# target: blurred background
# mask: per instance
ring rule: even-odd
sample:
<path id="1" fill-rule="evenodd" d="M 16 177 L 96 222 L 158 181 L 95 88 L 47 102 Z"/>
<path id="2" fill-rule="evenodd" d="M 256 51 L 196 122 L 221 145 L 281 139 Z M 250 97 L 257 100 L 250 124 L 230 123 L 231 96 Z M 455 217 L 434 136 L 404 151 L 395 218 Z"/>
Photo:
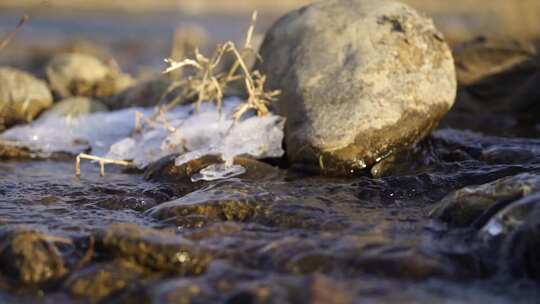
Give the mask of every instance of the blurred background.
<path id="1" fill-rule="evenodd" d="M 204 45 L 211 45 L 216 41 L 241 40 L 250 21 L 251 11 L 258 10 L 259 16 L 256 39 L 261 40 L 265 30 L 280 16 L 288 11 L 311 2 L 307 0 L 134 0 L 126 1 L 94 0 L 0 0 L 0 34 L 5 35 L 13 30 L 22 14 L 29 14 L 29 20 L 9 46 L 0 53 L 0 63 L 28 69 L 38 68 L 41 60 L 46 60 L 47 54 L 63 50 L 91 52 L 103 56 L 113 56 L 122 67 L 133 73 L 163 66 L 162 59 L 174 52 L 175 44 L 188 43 L 200 43 L 204 51 Z M 518 40 L 537 41 L 540 36 L 540 0 L 401 0 L 431 16 L 453 47 L 479 36 L 506 38 Z"/>

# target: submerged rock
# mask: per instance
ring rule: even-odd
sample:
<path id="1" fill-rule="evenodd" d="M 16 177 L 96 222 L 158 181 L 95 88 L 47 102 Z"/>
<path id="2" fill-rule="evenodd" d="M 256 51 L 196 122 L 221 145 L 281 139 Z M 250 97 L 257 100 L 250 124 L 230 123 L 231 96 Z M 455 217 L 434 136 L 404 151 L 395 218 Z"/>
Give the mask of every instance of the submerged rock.
<path id="1" fill-rule="evenodd" d="M 2 67 L 0 70 L 0 131 L 17 123 L 23 123 L 32 121 L 41 111 L 51 106 L 53 102 L 52 95 L 45 82 L 36 78 L 25 72 L 12 68 Z"/>
<path id="2" fill-rule="evenodd" d="M 275 198 L 269 193 L 257 187 L 250 187 L 239 182 L 233 182 L 231 183 L 214 185 L 209 188 L 192 192 L 178 199 L 164 203 L 148 210 L 148 214 L 155 218 L 182 228 L 199 228 L 205 226 L 210 223 L 225 221 L 245 221 L 256 220 L 257 217 L 272 217 L 270 213 L 271 204 Z"/>
<path id="3" fill-rule="evenodd" d="M 484 232 L 490 233 L 496 232 L 503 233 L 506 237 L 502 249 L 502 255 L 503 261 L 510 266 L 510 270 L 513 274 L 530 278 L 540 281 L 540 193 L 536 193 L 518 201 L 503 210 L 492 219 L 484 228 Z"/>
<path id="4" fill-rule="evenodd" d="M 444 198 L 431 212 L 431 216 L 448 223 L 453 226 L 464 227 L 471 225 L 477 221 L 479 226 L 489 218 L 481 219 L 482 215 L 489 217 L 488 211 L 493 207 L 497 208 L 491 212 L 499 210 L 506 205 L 533 192 L 540 190 L 540 176 L 533 174 L 526 173 L 504 178 L 489 183 L 477 186 L 471 186 L 455 191 Z"/>
<path id="5" fill-rule="evenodd" d="M 49 117 L 53 116 L 70 118 L 77 117 L 97 112 L 107 112 L 108 110 L 107 106 L 100 102 L 99 101 L 84 97 L 71 97 L 73 98 L 68 98 L 56 103 L 53 107 L 42 114 L 42 117 Z"/>
<path id="6" fill-rule="evenodd" d="M 68 271 L 62 256 L 59 251 L 58 244 L 70 242 L 69 240 L 49 235 L 36 231 L 24 229 L 11 230 L 3 231 L 0 236 L 0 269 L 5 274 L 11 275 L 22 283 L 27 284 L 37 284 L 46 282 L 53 279 L 58 279 L 64 276 Z"/>
<path id="7" fill-rule="evenodd" d="M 520 277 L 525 277 L 540 280 L 540 264 L 539 260 L 540 240 L 540 192 L 536 191 L 520 199 L 514 200 L 490 214 L 489 220 L 478 232 L 479 239 L 485 242 L 487 246 L 483 253 L 483 257 L 486 263 L 492 263 L 492 268 L 497 269 L 502 273 L 509 274 Z"/>
<path id="8" fill-rule="evenodd" d="M 183 275 L 195 275 L 203 272 L 212 258 L 211 252 L 186 239 L 167 232 L 162 232 L 158 230 L 140 228 L 136 225 L 124 224 L 116 224 L 101 233 L 97 238 L 97 246 L 112 256 L 130 261 L 153 270 L 168 273 L 173 273 Z"/>
<path id="9" fill-rule="evenodd" d="M 350 1 L 333 0 L 319 2 L 293 12 L 282 18 L 269 31 L 261 48 L 261 54 L 264 60 L 258 68 L 268 76 L 268 83 L 271 89 L 282 89 L 282 94 L 276 105 L 276 112 L 287 117 L 286 147 L 290 161 L 319 167 L 325 172 L 346 174 L 355 173 L 399 150 L 410 146 L 430 132 L 453 104 L 456 92 L 456 80 L 452 55 L 442 36 L 435 28 L 431 20 L 422 16 L 408 6 L 391 1 L 361 0 Z"/>
<path id="10" fill-rule="evenodd" d="M 73 296 L 78 297 L 83 297 L 91 300 L 95 302 L 123 289 L 140 279 L 145 273 L 145 269 L 135 264 L 122 260 L 116 260 L 111 262 L 96 264 L 71 276 L 65 283 L 66 287 Z"/>
<path id="11" fill-rule="evenodd" d="M 107 97 L 115 94 L 123 90 L 132 84 L 133 80 L 127 75 L 123 74 L 116 69 L 106 65 L 98 59 L 89 55 L 77 53 L 67 53 L 55 56 L 48 65 L 46 69 L 46 73 L 51 87 L 55 93 L 64 98 L 72 96 L 103 97 Z"/>
<path id="12" fill-rule="evenodd" d="M 203 169 L 211 165 L 223 163 L 222 157 L 214 155 L 207 155 L 197 159 L 190 161 L 179 166 L 175 166 L 175 160 L 179 155 L 173 154 L 162 159 L 154 163 L 147 168 L 145 172 L 145 178 L 152 181 L 171 182 L 176 182 L 191 183 L 193 177 Z M 244 179 L 256 180 L 260 181 L 279 177 L 280 170 L 267 164 L 249 157 L 238 156 L 234 158 L 234 165 L 239 165 L 245 168 L 246 172 L 237 176 L 238 177 Z"/>
<path id="13" fill-rule="evenodd" d="M 159 205 L 148 210 L 147 214 L 163 222 L 187 229 L 203 227 L 213 223 L 224 222 L 239 222 L 254 223 L 272 227 L 306 229 L 332 231 L 338 231 L 344 228 L 348 222 L 345 210 L 329 208 L 328 203 L 325 199 L 320 197 L 321 185 L 305 189 L 300 185 L 285 184 L 285 182 L 264 182 L 260 185 L 256 182 L 232 179 L 211 184 L 206 187 L 190 193 L 179 198 Z M 343 196 L 339 197 L 340 202 L 347 204 L 350 197 Z"/>

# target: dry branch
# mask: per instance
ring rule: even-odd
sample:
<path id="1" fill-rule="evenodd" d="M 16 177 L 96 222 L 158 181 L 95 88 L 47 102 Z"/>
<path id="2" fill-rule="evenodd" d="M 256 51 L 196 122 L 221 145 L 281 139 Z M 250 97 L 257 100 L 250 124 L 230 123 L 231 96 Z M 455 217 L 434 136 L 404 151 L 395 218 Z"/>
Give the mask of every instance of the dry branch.
<path id="1" fill-rule="evenodd" d="M 105 176 L 105 164 L 113 164 L 126 167 L 131 167 L 133 166 L 132 162 L 109 159 L 101 157 L 91 155 L 83 153 L 80 153 L 76 158 L 76 175 L 79 176 L 81 175 L 80 165 L 81 163 L 81 159 L 93 160 L 98 162 L 100 166 L 100 174 L 101 176 Z"/>

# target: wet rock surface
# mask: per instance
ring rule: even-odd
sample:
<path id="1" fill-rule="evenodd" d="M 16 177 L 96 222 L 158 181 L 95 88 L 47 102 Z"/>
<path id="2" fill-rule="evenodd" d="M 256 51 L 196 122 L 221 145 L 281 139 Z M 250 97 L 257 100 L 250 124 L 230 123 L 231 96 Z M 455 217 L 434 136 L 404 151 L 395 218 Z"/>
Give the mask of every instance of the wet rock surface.
<path id="1" fill-rule="evenodd" d="M 287 117 L 286 145 L 289 161 L 318 167 L 324 172 L 343 174 L 357 173 L 390 155 L 412 145 L 428 134 L 453 104 L 456 91 L 456 82 L 452 55 L 442 36 L 435 28 L 432 21 L 405 5 L 391 1 L 358 0 L 354 1 L 335 0 L 319 2 L 290 13 L 278 20 L 268 32 L 261 48 L 261 55 L 264 60 L 259 67 L 268 77 L 269 88 L 283 90 L 275 106 L 277 113 Z"/>
<path id="2" fill-rule="evenodd" d="M 131 284 L 135 283 L 144 276 L 147 271 L 143 268 L 125 260 L 116 260 L 106 263 L 99 263 L 82 270 L 67 279 L 65 283 L 66 288 L 75 298 L 86 299 L 96 302 L 126 288 Z"/>
<path id="3" fill-rule="evenodd" d="M 491 208 L 501 209 L 511 202 L 540 190 L 540 176 L 536 174 L 530 174 L 526 173 L 505 178 L 486 184 L 478 186 L 472 186 L 461 189 L 444 198 L 432 212 L 432 216 L 436 217 L 441 220 L 445 221 L 454 226 L 464 227 L 472 225 L 482 225 L 484 220 L 480 217 L 489 218 L 489 214 L 485 213 Z"/>
<path id="4" fill-rule="evenodd" d="M 70 245 L 72 240 L 51 236 L 38 231 L 26 230 L 21 228 L 16 230 L 6 231 L 2 231 L 0 238 L 2 240 L 0 258 L 1 269 L 3 274 L 13 277 L 24 284 L 36 284 L 43 283 L 47 281 L 60 278 L 67 273 L 66 266 L 58 247 L 59 244 Z"/>
<path id="5" fill-rule="evenodd" d="M 2 67 L 0 70 L 0 132 L 6 128 L 18 123 L 23 123 L 32 121 L 39 113 L 51 106 L 53 101 L 51 93 L 45 82 L 36 78 L 28 73 L 13 68 Z"/>
<path id="6" fill-rule="evenodd" d="M 98 235 L 97 244 L 108 256 L 113 256 L 127 259 L 133 262 L 157 271 L 166 273 L 170 272 L 182 275 L 194 275 L 202 273 L 211 259 L 211 252 L 179 236 L 149 229 L 142 229 L 135 225 L 121 224 L 112 226 Z"/>
<path id="7" fill-rule="evenodd" d="M 208 155 L 188 162 L 180 166 L 175 166 L 175 160 L 179 155 L 170 155 L 152 164 L 145 171 L 145 178 L 150 181 L 173 182 L 180 182 L 189 185 L 192 177 L 204 168 L 210 166 L 208 165 L 223 163 L 221 156 Z M 279 169 L 250 157 L 237 156 L 234 160 L 234 164 L 243 166 L 246 170 L 245 174 L 240 175 L 241 179 L 255 180 L 262 181 L 260 180 L 277 179 L 284 174 Z M 201 185 L 201 183 L 193 183 L 193 186 Z"/>

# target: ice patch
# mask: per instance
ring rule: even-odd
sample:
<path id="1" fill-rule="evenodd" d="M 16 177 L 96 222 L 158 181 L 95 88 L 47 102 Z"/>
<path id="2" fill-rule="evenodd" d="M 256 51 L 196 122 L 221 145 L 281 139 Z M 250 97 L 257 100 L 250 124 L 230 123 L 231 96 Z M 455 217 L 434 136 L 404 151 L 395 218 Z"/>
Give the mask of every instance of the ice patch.
<path id="1" fill-rule="evenodd" d="M 240 167 L 233 164 L 234 156 L 247 155 L 257 158 L 270 158 L 281 157 L 284 153 L 282 146 L 285 118 L 271 114 L 261 117 L 251 115 L 235 124 L 232 118 L 235 108 L 242 103 L 238 98 L 228 98 L 219 112 L 213 103 L 204 103 L 199 112 L 195 112 L 192 105 L 177 107 L 147 124 L 134 135 L 136 111 L 148 118 L 154 114 L 154 109 L 135 108 L 106 113 L 96 113 L 76 118 L 44 117 L 31 124 L 13 128 L 0 135 L 0 139 L 14 142 L 35 152 L 45 155 L 56 152 L 64 152 L 76 154 L 90 150 L 93 155 L 116 160 L 131 161 L 136 167 L 143 169 L 151 163 L 171 154 L 180 154 L 174 161 L 178 166 L 206 155 L 221 155 L 225 165 L 213 165 L 202 170 L 194 179 L 201 180 L 212 180 L 234 176 L 244 173 Z"/>
<path id="2" fill-rule="evenodd" d="M 17 145 L 25 147 L 38 154 L 44 156 L 57 152 L 66 152 L 74 155 L 87 150 L 91 149 L 93 154 L 102 156 L 107 152 L 112 145 L 120 139 L 127 136 L 133 131 L 135 124 L 135 113 L 139 111 L 147 114 L 152 112 L 141 108 L 133 108 L 114 112 L 104 113 L 102 112 L 75 118 L 69 118 L 54 116 L 47 116 L 39 119 L 32 123 L 27 125 L 17 126 L 6 131 L 0 135 L 0 139 L 17 143 Z"/>
<path id="3" fill-rule="evenodd" d="M 247 171 L 243 166 L 239 165 L 229 165 L 225 163 L 223 164 L 212 164 L 207 167 L 202 169 L 199 173 L 194 174 L 191 178 L 191 182 L 195 182 L 203 180 L 206 181 L 211 181 L 230 178 L 243 174 Z"/>

